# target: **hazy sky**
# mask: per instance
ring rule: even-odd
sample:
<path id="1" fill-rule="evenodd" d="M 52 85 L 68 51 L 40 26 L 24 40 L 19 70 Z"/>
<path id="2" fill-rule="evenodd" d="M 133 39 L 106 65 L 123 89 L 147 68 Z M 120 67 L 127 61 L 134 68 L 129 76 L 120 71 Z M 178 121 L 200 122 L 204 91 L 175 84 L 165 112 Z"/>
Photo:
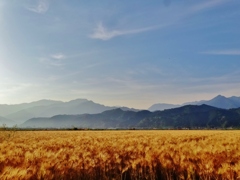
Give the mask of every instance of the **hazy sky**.
<path id="1" fill-rule="evenodd" d="M 119 105 L 140 108 L 147 108 L 153 104 L 162 102 L 169 103 L 180 103 L 204 99 L 210 99 L 219 94 L 227 96 L 240 96 L 240 0 L 154 0 L 150 1 L 146 0 L 103 0 L 99 1 L 69 0 L 0 0 L 0 104 L 7 104 L 27 102 L 43 99 L 50 99 L 67 101 L 78 98 L 86 98 L 105 105 Z"/>

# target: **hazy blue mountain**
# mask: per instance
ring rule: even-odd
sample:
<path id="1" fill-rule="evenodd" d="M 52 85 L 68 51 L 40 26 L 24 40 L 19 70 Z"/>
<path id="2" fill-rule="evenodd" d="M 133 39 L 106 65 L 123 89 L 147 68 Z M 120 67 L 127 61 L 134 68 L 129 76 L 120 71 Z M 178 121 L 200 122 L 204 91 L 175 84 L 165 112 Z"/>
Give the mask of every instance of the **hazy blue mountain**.
<path id="1" fill-rule="evenodd" d="M 203 104 L 203 103 L 208 105 L 220 108 L 225 109 L 237 108 L 240 107 L 240 97 L 232 96 L 234 97 L 228 97 L 228 98 L 224 96 L 220 95 L 217 96 L 210 100 L 201 101 L 193 103 L 189 103 L 189 104 L 193 104 L 198 105 Z"/>
<path id="2" fill-rule="evenodd" d="M 148 108 L 148 110 L 153 112 L 154 111 L 161 110 L 170 109 L 178 107 L 182 106 L 181 105 L 177 105 L 164 103 L 157 103 L 159 104 L 155 104 Z"/>
<path id="3" fill-rule="evenodd" d="M 231 102 L 234 102 L 238 104 L 240 104 L 240 97 L 233 96 L 228 98 L 231 100 L 233 101 Z"/>
<path id="4" fill-rule="evenodd" d="M 224 97 L 226 96 L 219 95 L 214 98 L 206 102 L 207 104 L 212 106 L 217 107 L 224 109 L 236 108 L 236 106 L 239 107 L 240 105 L 240 104 L 235 103 L 234 101 L 229 98 Z"/>
<path id="5" fill-rule="evenodd" d="M 174 108 L 176 107 L 180 107 L 186 105 L 200 105 L 205 104 L 211 106 L 217 107 L 218 108 L 227 109 L 236 108 L 240 107 L 240 97 L 233 96 L 228 98 L 224 96 L 220 95 L 219 95 L 209 100 L 204 100 L 191 102 L 183 103 L 182 105 L 166 104 L 156 104 L 152 105 L 149 109 L 151 111 L 161 110 Z"/>
<path id="6" fill-rule="evenodd" d="M 38 101 L 37 101 L 29 103 L 15 104 L 11 105 L 5 104 L 0 104 L 0 115 L 2 116 L 6 116 L 8 115 L 16 112 L 19 111 L 29 108 L 37 106 L 44 106 L 51 105 L 55 104 L 62 103 L 61 101 L 45 100 L 40 100 Z"/>
<path id="7" fill-rule="evenodd" d="M 215 128 L 240 127 L 240 108 L 227 110 L 214 107 L 206 105 L 187 105 L 182 107 L 160 111 L 151 112 L 146 110 L 136 112 L 132 111 L 124 111 L 120 108 L 106 111 L 96 114 L 68 115 L 60 115 L 54 116 L 50 118 L 34 118 L 30 119 L 22 124 L 21 127 L 48 128 L 69 128 L 73 127 L 84 128 L 133 128 L 131 127 L 140 128 Z"/>
<path id="8" fill-rule="evenodd" d="M 8 115 L 6 117 L 14 120 L 21 123 L 27 120 L 28 119 L 35 117 L 49 117 L 60 114 L 74 114 L 93 113 L 99 113 L 104 111 L 110 109 L 110 108 L 100 104 L 97 104 L 91 101 L 79 99 L 78 100 L 74 100 L 69 102 L 62 102 L 60 103 L 43 106 L 36 106 L 24 109 Z"/>
<path id="9" fill-rule="evenodd" d="M 15 105 L 10 105 L 4 106 L 9 108 L 12 107 L 11 113 L 4 116 L 5 117 L 9 119 L 11 119 L 17 122 L 18 123 L 22 123 L 27 120 L 36 117 L 50 117 L 61 114 L 82 114 L 87 113 L 91 114 L 100 113 L 107 110 L 114 109 L 117 107 L 111 107 L 102 105 L 86 99 L 75 99 L 77 100 L 72 100 L 68 102 L 54 101 L 47 100 L 43 100 L 31 103 Z M 130 109 L 126 107 L 121 107 L 122 109 L 127 110 L 132 110 L 136 111 L 138 110 L 132 109 Z"/>

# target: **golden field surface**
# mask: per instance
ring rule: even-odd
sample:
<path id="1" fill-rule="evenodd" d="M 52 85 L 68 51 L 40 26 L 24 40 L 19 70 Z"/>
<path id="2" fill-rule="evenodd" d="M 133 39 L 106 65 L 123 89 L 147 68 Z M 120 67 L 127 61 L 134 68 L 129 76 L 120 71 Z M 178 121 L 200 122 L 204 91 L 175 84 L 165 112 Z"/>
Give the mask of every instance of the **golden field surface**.
<path id="1" fill-rule="evenodd" d="M 240 179 L 240 131 L 196 131 L 190 130 L 182 131 L 162 131 L 158 130 L 140 131 L 137 130 L 133 131 L 17 131 L 13 132 L 7 131 L 0 131 L 0 179 L 58 179 L 56 180 L 64 179 L 68 180 L 73 179 L 94 179 L 98 180 L 103 179 L 153 179 L 205 179 Z"/>

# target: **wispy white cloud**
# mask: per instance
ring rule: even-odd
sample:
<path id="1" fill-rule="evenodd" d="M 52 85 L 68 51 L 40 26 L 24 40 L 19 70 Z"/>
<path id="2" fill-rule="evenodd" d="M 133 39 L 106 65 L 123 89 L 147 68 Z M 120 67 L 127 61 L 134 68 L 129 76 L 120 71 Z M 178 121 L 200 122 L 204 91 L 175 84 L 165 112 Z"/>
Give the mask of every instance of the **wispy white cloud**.
<path id="1" fill-rule="evenodd" d="M 67 58 L 68 58 L 65 54 L 61 53 L 55 53 L 57 54 L 53 54 L 48 56 L 38 58 L 40 63 L 50 66 L 61 67 L 59 66 L 64 66 L 63 60 Z"/>
<path id="2" fill-rule="evenodd" d="M 51 57 L 52 59 L 61 60 L 66 58 L 66 56 L 65 55 L 61 53 L 56 53 L 58 54 L 52 54 Z"/>
<path id="3" fill-rule="evenodd" d="M 104 26 L 102 22 L 98 23 L 92 34 L 91 33 L 90 38 L 95 39 L 105 40 L 109 40 L 115 37 L 120 36 L 132 34 L 136 34 L 144 32 L 156 30 L 179 23 L 179 20 L 183 19 L 194 14 L 222 5 L 228 2 L 228 0 L 213 0 L 209 1 L 206 1 L 195 4 L 197 5 L 189 6 L 190 7 L 184 10 L 186 11 L 182 14 L 180 14 L 173 19 L 171 19 L 171 23 L 169 20 L 167 21 L 164 20 L 161 25 L 159 25 L 159 21 L 156 25 L 150 26 L 146 26 L 141 28 L 129 29 L 124 28 L 120 29 L 109 29 L 108 27 Z M 170 3 L 171 2 L 170 0 L 166 1 L 166 2 Z"/>
<path id="4" fill-rule="evenodd" d="M 229 49 L 227 50 L 213 50 L 209 51 L 201 52 L 201 54 L 205 54 L 216 55 L 240 55 L 240 49 Z"/>
<path id="5" fill-rule="evenodd" d="M 41 57 L 40 59 L 39 57 L 39 62 L 48 66 L 51 66 L 60 67 L 64 65 L 60 60 L 48 58 L 46 57 Z"/>
<path id="6" fill-rule="evenodd" d="M 63 63 L 59 60 L 49 58 L 41 57 L 43 58 L 39 58 L 39 62 L 48 66 L 52 66 L 59 67 L 64 66 L 64 63 Z"/>
<path id="7" fill-rule="evenodd" d="M 49 7 L 49 0 L 38 0 L 37 4 L 34 6 L 30 6 L 26 8 L 31 11 L 36 13 L 43 14 L 48 11 Z"/>
<path id="8" fill-rule="evenodd" d="M 101 22 L 99 23 L 98 23 L 97 27 L 94 32 L 94 33 L 90 35 L 90 38 L 104 40 L 108 40 L 115 37 L 125 35 L 131 34 L 135 34 L 148 31 L 159 29 L 159 28 L 163 26 L 152 26 L 143 28 L 127 30 L 108 30 L 106 27 L 105 28 Z"/>
<path id="9" fill-rule="evenodd" d="M 197 12 L 205 10 L 216 7 L 225 3 L 230 2 L 227 0 L 212 0 L 208 1 L 202 2 L 198 4 L 191 7 L 189 12 L 187 13 L 197 13 Z"/>

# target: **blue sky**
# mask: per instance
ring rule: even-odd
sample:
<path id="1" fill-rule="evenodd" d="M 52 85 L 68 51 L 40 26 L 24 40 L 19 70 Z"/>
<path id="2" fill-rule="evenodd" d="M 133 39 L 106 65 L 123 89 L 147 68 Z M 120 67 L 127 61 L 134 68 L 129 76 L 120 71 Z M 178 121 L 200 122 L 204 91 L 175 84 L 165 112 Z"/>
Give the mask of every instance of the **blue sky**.
<path id="1" fill-rule="evenodd" d="M 67 101 L 78 98 L 86 98 L 105 105 L 118 105 L 139 108 L 147 108 L 155 103 L 180 103 L 204 99 L 210 99 L 219 94 L 227 96 L 240 96 L 240 0 L 203 0 L 199 1 L 187 0 L 164 0 L 142 1 L 136 0 L 126 1 L 104 0 L 100 1 L 66 0 L 0 0 L 0 104 L 9 104 L 27 102 L 43 99 L 50 99 Z"/>

